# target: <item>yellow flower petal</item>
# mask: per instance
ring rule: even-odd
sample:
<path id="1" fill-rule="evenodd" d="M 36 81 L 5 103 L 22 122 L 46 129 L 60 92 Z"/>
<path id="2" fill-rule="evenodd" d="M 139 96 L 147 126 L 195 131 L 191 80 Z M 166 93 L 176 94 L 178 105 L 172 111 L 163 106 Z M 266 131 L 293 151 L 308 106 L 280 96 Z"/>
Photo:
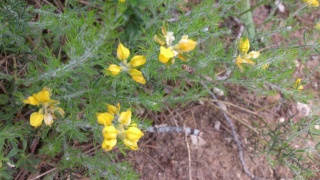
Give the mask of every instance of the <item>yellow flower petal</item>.
<path id="1" fill-rule="evenodd" d="M 250 46 L 249 39 L 247 38 L 243 39 L 245 38 L 241 38 L 240 41 L 239 49 L 240 53 L 246 54 L 250 48 Z"/>
<path id="2" fill-rule="evenodd" d="M 132 126 L 133 127 L 129 127 L 128 130 L 125 130 L 126 139 L 130 140 L 131 141 L 138 141 L 144 134 L 139 128 Z"/>
<path id="3" fill-rule="evenodd" d="M 138 150 L 138 147 L 137 142 L 134 142 L 127 139 L 123 139 L 125 140 L 123 141 L 125 146 L 126 146 L 132 150 Z"/>
<path id="4" fill-rule="evenodd" d="M 165 37 L 157 35 L 156 34 L 153 38 L 156 42 L 162 46 L 163 44 L 164 46 L 166 42 L 165 41 Z"/>
<path id="5" fill-rule="evenodd" d="M 173 50 L 169 49 L 171 48 L 166 48 L 162 46 L 160 48 L 159 61 L 163 63 L 167 63 L 170 59 L 171 58 L 175 57 L 174 56 L 174 54 Z"/>
<path id="6" fill-rule="evenodd" d="M 317 0 L 304 0 L 304 2 L 306 2 L 309 6 L 314 7 L 318 7 L 319 5 L 319 1 Z"/>
<path id="7" fill-rule="evenodd" d="M 51 113 L 46 113 L 44 116 L 44 121 L 47 126 L 51 126 L 53 122 L 53 117 Z"/>
<path id="8" fill-rule="evenodd" d="M 142 76 L 132 76 L 132 78 L 134 81 L 144 85 L 145 83 L 146 85 L 146 81 L 144 77 Z"/>
<path id="9" fill-rule="evenodd" d="M 295 82 L 295 88 L 299 90 L 303 90 L 304 89 L 303 85 L 299 85 L 301 84 L 301 78 L 297 78 Z"/>
<path id="10" fill-rule="evenodd" d="M 120 103 L 117 103 L 117 107 L 109 104 L 107 104 L 108 112 L 109 113 L 113 115 L 118 114 L 120 110 Z"/>
<path id="11" fill-rule="evenodd" d="M 110 67 L 106 69 L 106 72 L 109 72 L 113 75 L 118 75 L 121 71 L 121 67 L 114 64 L 112 64 L 109 66 Z"/>
<path id="12" fill-rule="evenodd" d="M 105 151 L 110 151 L 112 148 L 113 150 L 113 148 L 116 144 L 117 143 L 117 139 L 104 139 L 104 141 L 102 143 L 102 149 L 107 150 Z"/>
<path id="13" fill-rule="evenodd" d="M 133 67 L 141 66 L 142 65 L 146 63 L 146 58 L 145 56 L 137 55 L 135 56 L 131 59 L 131 60 L 129 64 Z"/>
<path id="14" fill-rule="evenodd" d="M 113 126 L 105 126 L 102 131 L 102 133 L 104 137 L 104 139 L 116 139 L 118 132 L 118 130 Z"/>
<path id="15" fill-rule="evenodd" d="M 243 69 L 241 65 L 242 64 L 244 60 L 239 56 L 237 57 L 235 62 L 238 67 L 239 68 L 242 73 L 243 71 Z"/>
<path id="16" fill-rule="evenodd" d="M 178 45 L 178 49 L 184 52 L 188 52 L 193 50 L 193 48 L 194 50 L 197 44 L 197 42 L 192 40 L 188 39 L 188 36 L 186 35 L 184 35 L 181 40 L 180 40 Z"/>
<path id="17" fill-rule="evenodd" d="M 136 69 L 131 69 L 130 68 L 129 73 L 134 81 L 135 81 L 141 84 L 146 84 L 146 80 L 145 79 L 143 76 L 142 72 Z"/>
<path id="18" fill-rule="evenodd" d="M 41 103 L 49 102 L 50 100 L 50 94 L 49 89 L 45 88 L 44 87 L 41 91 L 34 95 L 34 96 L 38 102 L 39 101 Z"/>
<path id="19" fill-rule="evenodd" d="M 108 113 L 99 113 L 97 116 L 98 123 L 104 125 L 111 125 L 112 123 L 112 119 L 113 121 L 114 117 L 112 114 Z"/>
<path id="20" fill-rule="evenodd" d="M 136 69 L 130 69 L 129 72 L 130 75 L 133 76 L 142 76 L 143 75 L 142 72 Z"/>
<path id="21" fill-rule="evenodd" d="M 41 113 L 35 112 L 31 114 L 30 119 L 30 125 L 36 128 L 40 126 L 41 126 L 42 122 L 44 118 L 44 115 Z"/>
<path id="22" fill-rule="evenodd" d="M 23 100 L 23 103 L 33 105 L 39 105 L 39 103 L 35 97 L 33 96 L 29 96 L 27 99 Z"/>
<path id="23" fill-rule="evenodd" d="M 124 60 L 128 58 L 130 54 L 130 53 L 129 49 L 122 45 L 122 43 L 119 43 L 117 51 L 117 56 L 120 60 Z"/>
<path id="24" fill-rule="evenodd" d="M 121 112 L 120 117 L 119 115 L 118 121 L 123 125 L 128 126 L 131 122 L 131 118 L 132 114 L 130 109 L 126 110 L 128 111 Z"/>

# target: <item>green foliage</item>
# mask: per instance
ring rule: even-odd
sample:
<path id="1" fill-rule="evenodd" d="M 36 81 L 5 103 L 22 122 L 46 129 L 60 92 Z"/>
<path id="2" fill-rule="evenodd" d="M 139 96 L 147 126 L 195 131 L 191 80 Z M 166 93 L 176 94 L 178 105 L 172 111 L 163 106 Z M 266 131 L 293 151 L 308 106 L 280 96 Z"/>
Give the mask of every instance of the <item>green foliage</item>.
<path id="1" fill-rule="evenodd" d="M 0 105 L 2 110 L 0 114 L 0 178 L 10 179 L 21 169 L 31 173 L 39 172 L 44 165 L 57 168 L 46 176 L 49 180 L 55 177 L 70 178 L 76 173 L 96 179 L 137 179 L 138 177 L 127 163 L 117 160 L 117 155 L 126 150 L 120 146 L 118 150 L 106 153 L 101 150 L 102 137 L 101 133 L 102 127 L 97 124 L 96 113 L 107 111 L 106 103 L 112 104 L 121 103 L 121 109 L 133 108 L 133 113 L 141 107 L 153 111 L 160 111 L 205 97 L 208 93 L 199 83 L 202 79 L 199 75 L 214 77 L 218 72 L 230 70 L 232 74 L 227 79 L 216 84 L 208 84 L 209 88 L 218 87 L 227 91 L 227 85 L 232 84 L 242 86 L 261 95 L 266 95 L 279 91 L 287 98 L 305 102 L 310 97 L 294 88 L 295 81 L 292 77 L 295 67 L 295 60 L 299 57 L 303 62 L 311 54 L 319 51 L 319 43 L 310 44 L 313 32 L 305 32 L 304 45 L 298 45 L 293 40 L 288 46 L 278 46 L 262 51 L 254 66 L 244 65 L 244 73 L 233 63 L 238 54 L 238 41 L 228 28 L 219 26 L 229 16 L 237 16 L 243 13 L 232 1 L 224 1 L 214 5 L 211 0 L 203 0 L 200 4 L 192 6 L 192 10 L 187 14 L 183 8 L 187 6 L 184 1 L 161 0 L 157 1 L 139 0 L 130 0 L 125 3 L 113 1 L 92 0 L 86 5 L 73 1 L 65 1 L 64 8 L 60 9 L 53 4 L 47 4 L 37 8 L 23 1 L 8 0 L 0 5 L 0 48 L 3 55 L 13 55 L 7 74 L 0 72 L 0 77 L 7 92 L 0 95 Z M 311 173 L 309 169 L 298 166 L 291 162 L 300 162 L 309 151 L 303 150 L 293 150 L 289 145 L 296 138 L 308 133 L 314 136 L 320 134 L 309 124 L 317 124 L 315 119 L 305 120 L 304 124 L 290 124 L 268 132 L 268 154 L 272 160 L 274 156 L 282 156 L 276 163 L 285 163 L 300 177 L 309 177 Z M 153 40 L 153 36 L 160 32 L 163 23 L 169 20 L 169 31 L 174 32 L 177 44 L 183 35 L 189 35 L 189 39 L 198 40 L 197 48 L 190 53 L 190 60 L 186 62 L 176 59 L 175 63 L 168 68 L 158 61 L 159 45 Z M 62 102 L 59 106 L 66 112 L 65 116 L 56 120 L 51 127 L 44 126 L 34 129 L 29 124 L 29 114 L 39 109 L 33 106 L 25 105 L 21 102 L 44 87 L 53 89 L 52 99 Z M 140 68 L 147 82 L 145 86 L 137 83 L 124 71 L 115 77 L 104 75 L 105 69 L 111 64 L 120 64 L 116 52 L 120 40 L 131 51 L 129 59 L 136 55 L 146 55 L 147 63 Z M 271 22 L 275 24 L 267 31 L 257 28 L 255 38 L 250 40 L 252 50 L 257 50 L 272 45 L 271 38 L 274 33 L 279 32 L 286 38 L 291 32 L 300 28 L 293 17 L 300 13 L 308 12 L 307 8 L 300 8 L 281 21 L 270 15 L 263 24 Z M 94 154 L 88 154 L 77 146 L 83 143 L 91 143 L 96 150 Z M 143 129 L 150 125 L 146 120 L 142 121 L 137 115 L 133 115 L 133 120 Z M 181 68 L 182 64 L 196 69 L 196 74 L 190 74 Z M 288 3 L 288 8 L 294 8 L 294 5 Z M 271 65 L 266 69 L 262 68 L 266 64 Z M 260 5 L 266 4 L 266 1 L 260 1 Z M 8 164 L 16 166 L 12 169 Z"/>

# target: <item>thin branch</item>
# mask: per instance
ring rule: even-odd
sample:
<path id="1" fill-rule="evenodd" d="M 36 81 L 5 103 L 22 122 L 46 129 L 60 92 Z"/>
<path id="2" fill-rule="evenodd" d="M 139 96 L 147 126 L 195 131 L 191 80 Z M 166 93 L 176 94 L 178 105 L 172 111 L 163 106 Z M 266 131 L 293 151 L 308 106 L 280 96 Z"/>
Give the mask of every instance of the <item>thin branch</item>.
<path id="1" fill-rule="evenodd" d="M 148 127 L 146 130 L 147 132 L 152 133 L 174 133 L 172 132 L 179 133 L 184 133 L 190 135 L 202 136 L 202 132 L 200 130 L 196 129 L 194 129 L 186 127 L 180 127 L 164 126 L 156 126 L 152 127 Z"/>

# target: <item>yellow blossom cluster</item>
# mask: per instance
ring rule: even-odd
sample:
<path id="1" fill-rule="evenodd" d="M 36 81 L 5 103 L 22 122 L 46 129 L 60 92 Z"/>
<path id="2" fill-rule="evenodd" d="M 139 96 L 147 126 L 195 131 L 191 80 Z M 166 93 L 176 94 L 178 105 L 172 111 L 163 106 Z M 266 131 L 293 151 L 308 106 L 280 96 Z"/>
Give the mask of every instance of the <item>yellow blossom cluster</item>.
<path id="1" fill-rule="evenodd" d="M 174 45 L 172 44 L 175 39 L 176 38 L 172 35 L 175 33 L 168 31 L 167 32 L 167 27 L 164 25 L 162 28 L 162 34 L 159 34 L 154 36 L 154 40 L 161 45 L 160 47 L 159 60 L 160 62 L 165 64 L 169 66 L 173 64 L 175 60 L 174 58 L 177 57 L 181 60 L 186 61 L 188 58 L 187 54 L 184 53 L 189 52 L 196 48 L 197 42 L 188 38 L 188 35 L 184 35 L 179 42 L 179 43 Z"/>
<path id="2" fill-rule="evenodd" d="M 317 0 L 302 0 L 309 5 L 311 7 L 318 7 L 319 5 L 319 1 Z"/>
<path id="3" fill-rule="evenodd" d="M 117 106 L 109 105 L 110 104 L 107 105 L 108 111 L 109 112 L 99 113 L 97 115 L 97 119 L 98 123 L 104 125 L 102 132 L 104 139 L 102 143 L 102 149 L 109 151 L 117 144 L 117 137 L 119 137 L 124 140 L 123 141 L 124 145 L 131 149 L 132 150 L 138 150 L 138 146 L 137 143 L 139 140 L 144 134 L 137 126 L 137 124 L 131 122 L 131 118 L 132 114 L 130 109 L 127 110 L 123 112 L 120 112 L 120 105 L 118 102 Z M 111 123 L 114 119 L 118 119 L 115 123 Z"/>
<path id="4" fill-rule="evenodd" d="M 106 68 L 105 74 L 108 75 L 116 76 L 117 75 L 122 71 L 129 73 L 133 80 L 141 84 L 145 84 L 146 82 L 145 78 L 143 76 L 142 72 L 136 69 L 138 67 L 146 63 L 146 58 L 145 56 L 137 55 L 132 58 L 128 64 L 127 60 L 130 55 L 130 53 L 129 49 L 122 45 L 124 44 L 120 43 L 119 44 L 117 50 L 117 56 L 120 61 L 121 61 L 120 66 L 115 64 L 111 64 L 108 68 Z"/>
<path id="5" fill-rule="evenodd" d="M 260 56 L 260 52 L 255 51 L 251 51 L 248 55 L 248 52 L 250 48 L 250 44 L 249 39 L 245 38 L 241 38 L 240 40 L 239 49 L 238 47 L 239 52 L 239 56 L 236 58 L 235 62 L 237 66 L 238 66 L 241 71 L 243 71 L 241 64 L 249 64 L 253 65 L 256 63 L 251 60 L 252 57 L 254 59 L 259 57 Z"/>
<path id="6" fill-rule="evenodd" d="M 56 106 L 60 103 L 59 101 L 51 100 L 50 95 L 50 89 L 48 88 L 43 88 L 41 91 L 28 97 L 27 99 L 23 100 L 24 103 L 36 106 L 41 106 L 41 108 L 37 111 L 39 112 L 33 112 L 30 117 L 30 125 L 36 128 L 42 125 L 43 119 L 47 126 L 51 126 L 53 122 L 53 119 L 56 119 L 55 112 L 56 112 L 62 116 L 64 115 L 64 110 L 61 108 Z"/>

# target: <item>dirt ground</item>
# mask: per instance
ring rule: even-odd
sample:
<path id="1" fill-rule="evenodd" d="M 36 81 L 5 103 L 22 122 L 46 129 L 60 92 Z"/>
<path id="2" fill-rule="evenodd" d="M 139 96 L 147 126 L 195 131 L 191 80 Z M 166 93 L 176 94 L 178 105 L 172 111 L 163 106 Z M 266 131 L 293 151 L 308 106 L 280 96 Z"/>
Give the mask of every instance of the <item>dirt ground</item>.
<path id="1" fill-rule="evenodd" d="M 156 114 L 151 118 L 158 124 L 164 124 L 171 126 L 188 127 L 198 129 L 203 132 L 201 136 L 188 136 L 182 133 L 164 134 L 160 134 L 146 133 L 144 137 L 140 142 L 141 151 L 129 152 L 126 159 L 130 161 L 143 180 L 158 179 L 164 180 L 177 179 L 200 179 L 226 180 L 239 179 L 241 180 L 252 179 L 244 173 L 239 157 L 237 145 L 233 139 L 230 128 L 223 116 L 222 111 L 217 108 L 211 98 L 192 103 L 184 107 L 160 114 Z M 278 94 L 268 97 L 260 97 L 240 87 L 230 86 L 227 97 L 218 97 L 218 99 L 224 102 L 229 113 L 236 127 L 243 149 L 245 163 L 249 170 L 255 177 L 255 179 L 278 179 L 286 180 L 293 179 L 293 175 L 289 169 L 283 166 L 279 165 L 272 167 L 268 162 L 268 158 L 265 153 L 261 153 L 260 148 L 255 131 L 255 126 L 263 126 L 261 118 L 270 124 L 278 124 L 282 117 L 285 120 L 295 114 L 294 121 L 298 121 L 308 109 L 299 110 L 295 102 L 289 102 L 285 100 Z M 292 34 L 291 38 L 300 38 L 302 43 L 303 31 L 313 27 L 316 19 L 320 17 L 320 10 L 315 10 L 312 14 L 307 15 L 298 19 L 306 28 Z M 266 30 L 271 27 L 271 24 L 267 24 L 261 27 L 264 20 L 269 16 L 270 10 L 268 6 L 261 6 L 254 11 L 254 21 L 257 27 Z M 294 78 L 305 78 L 303 68 L 313 68 L 320 64 L 320 55 L 314 55 L 305 64 L 301 65 L 293 75 Z M 310 77 L 310 82 L 304 86 L 309 91 L 313 93 L 316 98 L 314 102 L 319 102 L 319 89 L 317 85 L 319 82 L 319 72 Z M 272 38 L 275 44 L 285 43 L 287 40 L 283 38 L 280 34 L 274 34 Z M 275 13 L 278 18 L 285 18 L 289 15 L 287 9 L 284 13 L 279 12 Z M 260 115 L 255 114 L 255 109 L 266 109 L 257 113 Z M 312 179 L 320 179 L 319 176 Z"/>

